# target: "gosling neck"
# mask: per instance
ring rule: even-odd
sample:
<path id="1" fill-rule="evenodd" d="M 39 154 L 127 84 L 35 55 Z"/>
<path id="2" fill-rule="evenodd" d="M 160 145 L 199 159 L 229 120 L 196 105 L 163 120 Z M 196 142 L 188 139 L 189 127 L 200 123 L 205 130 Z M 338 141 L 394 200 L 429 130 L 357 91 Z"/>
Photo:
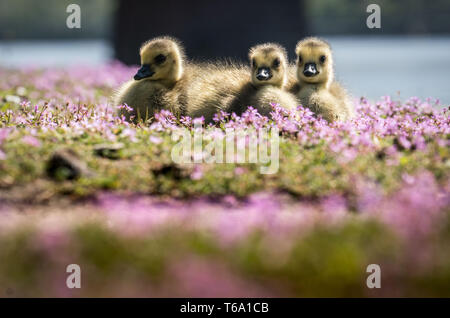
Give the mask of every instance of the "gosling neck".
<path id="1" fill-rule="evenodd" d="M 171 88 L 175 86 L 180 79 L 182 78 L 183 74 L 183 70 L 181 66 L 178 66 L 173 74 L 174 75 L 169 76 L 166 78 L 159 79 L 157 82 L 163 86 L 167 88 Z"/>
<path id="2" fill-rule="evenodd" d="M 299 83 L 300 87 L 307 87 L 312 88 L 316 90 L 320 90 L 324 89 L 328 90 L 331 84 L 332 80 L 330 77 L 327 81 L 320 82 L 314 83 L 309 82 L 302 80 L 304 79 L 299 79 Z"/>

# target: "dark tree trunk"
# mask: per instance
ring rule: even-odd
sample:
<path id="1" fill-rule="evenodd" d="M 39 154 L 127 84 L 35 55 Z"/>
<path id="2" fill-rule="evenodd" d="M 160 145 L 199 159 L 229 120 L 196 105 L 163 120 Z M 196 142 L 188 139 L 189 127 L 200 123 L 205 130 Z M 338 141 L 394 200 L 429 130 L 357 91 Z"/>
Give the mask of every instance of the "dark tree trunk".
<path id="1" fill-rule="evenodd" d="M 286 0 L 282 1 L 268 0 L 231 0 L 223 1 L 199 0 L 192 1 L 172 0 L 151 1 L 133 0 L 120 0 L 116 16 L 114 38 L 115 56 L 120 60 L 128 64 L 139 64 L 138 49 L 142 42 L 154 37 L 162 35 L 168 35 L 176 37 L 184 43 L 188 57 L 196 59 L 209 59 L 231 57 L 245 60 L 250 46 L 264 42 L 277 42 L 285 46 L 292 57 L 294 48 L 297 41 L 307 34 L 305 16 L 304 0 Z"/>

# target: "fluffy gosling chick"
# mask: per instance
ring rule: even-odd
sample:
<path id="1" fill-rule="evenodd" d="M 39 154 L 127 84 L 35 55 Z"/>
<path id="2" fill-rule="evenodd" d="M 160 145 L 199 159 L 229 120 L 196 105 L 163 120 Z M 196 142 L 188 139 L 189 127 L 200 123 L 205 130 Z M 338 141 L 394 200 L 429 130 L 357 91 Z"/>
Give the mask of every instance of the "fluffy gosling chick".
<path id="1" fill-rule="evenodd" d="M 288 81 L 288 63 L 287 54 L 284 48 L 277 44 L 271 43 L 267 43 L 252 47 L 249 52 L 249 58 L 251 66 L 251 80 L 242 90 L 231 107 L 231 111 L 240 114 L 249 106 L 255 107 L 261 115 L 268 116 L 272 109 L 271 104 L 275 103 L 287 109 L 295 109 L 297 105 L 297 101 L 294 95 L 284 90 Z"/>
<path id="2" fill-rule="evenodd" d="M 297 73 L 298 85 L 294 86 L 292 90 L 303 105 L 310 108 L 314 112 L 321 115 L 325 119 L 330 122 L 337 120 L 346 120 L 354 116 L 354 108 L 344 88 L 334 80 L 333 61 L 332 50 L 328 43 L 320 39 L 311 37 L 298 42 L 296 47 L 297 61 Z"/>
<path id="3" fill-rule="evenodd" d="M 175 114 L 183 114 L 185 105 L 180 101 L 185 88 L 186 76 L 184 76 L 184 59 L 185 57 L 183 48 L 177 40 L 169 37 L 158 37 L 144 43 L 140 49 L 141 67 L 134 76 L 134 79 L 127 82 L 119 89 L 114 98 L 114 105 L 121 105 L 126 104 L 134 109 L 132 112 L 123 109 L 119 112 L 124 115 L 129 121 L 132 116 L 135 121 L 141 118 L 146 119 L 151 118 L 157 110 L 166 109 L 171 111 Z"/>

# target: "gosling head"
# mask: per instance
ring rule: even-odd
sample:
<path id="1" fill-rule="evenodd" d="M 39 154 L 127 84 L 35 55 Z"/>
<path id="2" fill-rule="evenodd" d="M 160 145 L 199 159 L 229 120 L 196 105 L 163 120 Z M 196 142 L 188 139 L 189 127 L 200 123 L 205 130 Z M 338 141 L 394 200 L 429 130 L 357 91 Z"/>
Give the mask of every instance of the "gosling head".
<path id="1" fill-rule="evenodd" d="M 136 80 L 141 80 L 160 81 L 169 85 L 173 84 L 182 78 L 183 68 L 184 52 L 182 47 L 178 41 L 172 38 L 166 37 L 159 37 L 143 43 L 140 50 L 141 67 L 133 78 Z"/>
<path id="2" fill-rule="evenodd" d="M 297 61 L 297 77 L 300 82 L 307 83 L 329 85 L 333 79 L 333 64 L 331 46 L 326 42 L 317 38 L 310 37 L 298 42 L 296 47 Z"/>
<path id="3" fill-rule="evenodd" d="M 252 83 L 257 87 L 265 85 L 271 85 L 282 88 L 287 83 L 287 54 L 285 49 L 278 44 L 270 43 L 265 43 L 267 44 L 258 45 L 250 49 L 249 56 L 252 72 Z"/>

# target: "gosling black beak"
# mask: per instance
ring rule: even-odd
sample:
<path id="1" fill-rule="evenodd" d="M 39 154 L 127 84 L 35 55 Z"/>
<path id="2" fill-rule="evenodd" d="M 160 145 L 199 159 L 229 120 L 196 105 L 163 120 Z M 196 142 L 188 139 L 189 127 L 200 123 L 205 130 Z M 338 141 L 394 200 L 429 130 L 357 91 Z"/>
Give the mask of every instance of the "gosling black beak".
<path id="1" fill-rule="evenodd" d="M 258 68 L 256 78 L 261 81 L 265 81 L 269 80 L 272 76 L 272 74 L 270 68 L 264 67 Z"/>
<path id="2" fill-rule="evenodd" d="M 304 69 L 303 74 L 307 77 L 311 77 L 317 75 L 318 73 L 315 63 L 306 63 L 304 67 Z"/>
<path id="3" fill-rule="evenodd" d="M 155 72 L 151 70 L 150 66 L 147 64 L 145 64 L 141 66 L 141 67 L 138 71 L 134 77 L 135 80 L 139 80 L 153 76 L 155 73 Z"/>

